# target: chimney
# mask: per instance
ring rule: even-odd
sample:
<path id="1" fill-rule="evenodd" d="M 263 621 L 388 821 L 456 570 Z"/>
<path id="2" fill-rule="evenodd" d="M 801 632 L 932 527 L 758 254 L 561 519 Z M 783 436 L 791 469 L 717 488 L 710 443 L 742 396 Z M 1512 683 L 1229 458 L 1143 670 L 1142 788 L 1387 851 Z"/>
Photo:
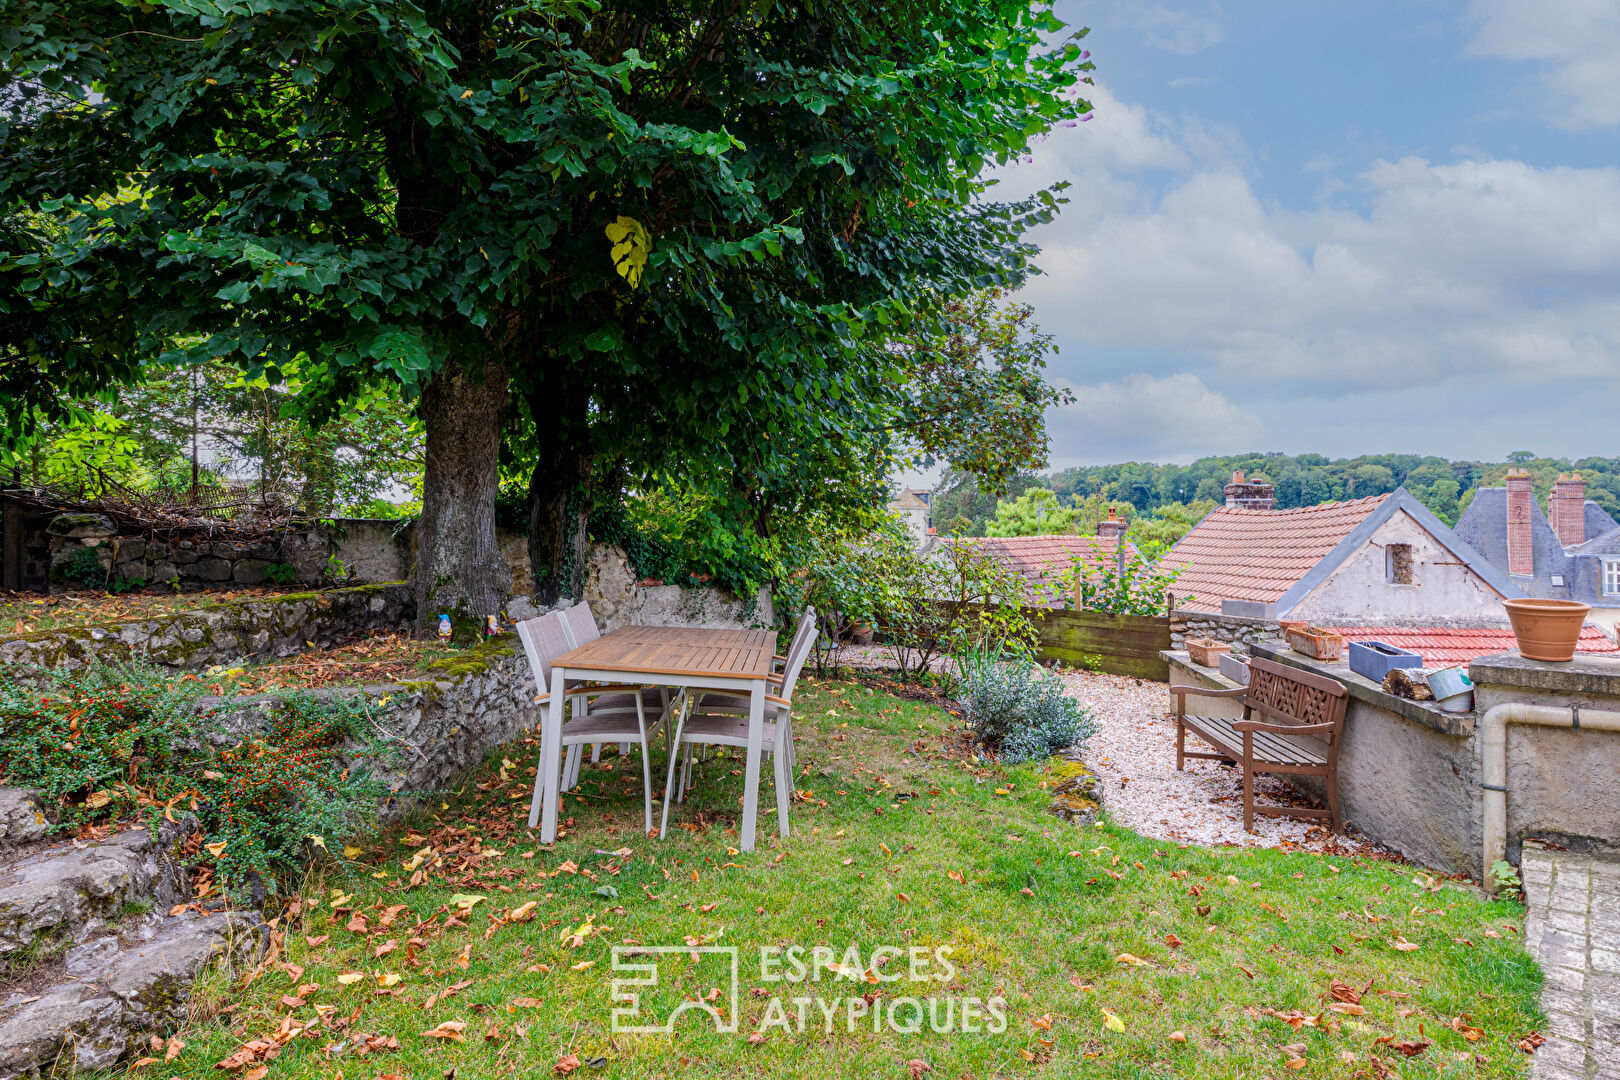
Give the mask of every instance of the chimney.
<path id="1" fill-rule="evenodd" d="M 1231 482 L 1224 489 L 1226 507 L 1255 510 L 1271 510 L 1275 508 L 1274 490 L 1273 485 L 1262 476 L 1257 475 L 1246 480 L 1242 471 L 1234 471 Z"/>
<path id="2" fill-rule="evenodd" d="M 1534 576 L 1532 517 L 1534 499 L 1529 471 L 1520 469 L 1510 472 L 1506 478 L 1506 526 L 1509 574 L 1519 576 Z"/>
<path id="3" fill-rule="evenodd" d="M 1567 548 L 1585 543 L 1585 482 L 1577 472 L 1571 478 L 1560 474 L 1549 500 L 1548 517 L 1562 545 Z"/>
<path id="4" fill-rule="evenodd" d="M 1127 528 L 1127 523 L 1118 518 L 1115 507 L 1110 507 L 1107 519 L 1098 523 L 1097 536 L 1104 539 L 1111 538 L 1117 543 L 1124 534 Z"/>

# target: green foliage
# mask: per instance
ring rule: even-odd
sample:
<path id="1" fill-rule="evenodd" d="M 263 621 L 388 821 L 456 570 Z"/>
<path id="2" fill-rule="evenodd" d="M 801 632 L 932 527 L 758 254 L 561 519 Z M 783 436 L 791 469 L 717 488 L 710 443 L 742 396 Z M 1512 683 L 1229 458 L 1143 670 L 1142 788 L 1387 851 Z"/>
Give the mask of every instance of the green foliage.
<path id="1" fill-rule="evenodd" d="M 265 578 L 275 584 L 286 585 L 296 583 L 299 579 L 299 572 L 296 567 L 282 563 L 273 563 L 265 568 Z"/>
<path id="2" fill-rule="evenodd" d="M 1069 570 L 1055 577 L 1043 599 L 1053 606 L 1131 615 L 1167 615 L 1170 609 L 1174 583 L 1186 569 L 1182 566 L 1167 566 L 1147 562 L 1126 550 L 1125 561 L 1100 550 L 1080 556 Z"/>
<path id="3" fill-rule="evenodd" d="M 590 521 L 590 538 L 624 547 L 638 575 L 678 585 L 691 585 L 711 582 L 743 598 L 752 596 L 770 579 L 763 542 L 754 531 L 725 513 L 725 502 L 702 492 L 669 486 L 593 509 Z"/>
<path id="4" fill-rule="evenodd" d="M 902 463 L 927 468 L 940 459 L 973 476 L 992 490 L 1000 490 L 1020 471 L 1042 466 L 1047 459 L 1048 441 L 1044 420 L 1046 410 L 1073 401 L 1072 393 L 1048 385 L 1041 377 L 1048 353 L 1057 351 L 1050 337 L 1033 324 L 1030 305 L 1003 301 L 1003 290 L 986 288 L 961 299 L 946 301 L 934 317 L 922 321 L 897 339 L 907 368 L 908 407 L 902 421 Z"/>
<path id="5" fill-rule="evenodd" d="M 998 650 L 980 647 L 968 650 L 957 657 L 960 686 L 958 693 L 964 718 L 983 744 L 997 752 L 1002 762 L 1013 764 L 1043 759 L 1068 747 L 1082 744 L 1095 730 L 1095 719 L 1064 691 L 1062 679 L 1026 658 L 1002 660 Z"/>
<path id="6" fill-rule="evenodd" d="M 1138 515 L 1131 520 L 1125 535 L 1149 562 L 1155 562 L 1200 521 L 1220 505 L 1211 499 L 1196 499 L 1191 504 L 1175 502 L 1155 507 L 1151 515 Z"/>
<path id="7" fill-rule="evenodd" d="M 120 594 L 145 588 L 146 580 L 141 577 L 126 577 L 119 575 L 108 584 L 107 589 L 110 593 Z"/>
<path id="8" fill-rule="evenodd" d="M 1052 492 L 1043 488 L 1030 488 L 1012 501 L 998 501 L 996 515 L 986 525 L 983 535 L 991 537 L 1013 537 L 1051 535 L 1072 532 L 1079 512 L 1075 508 L 1059 506 Z"/>
<path id="9" fill-rule="evenodd" d="M 887 460 L 918 405 L 901 335 L 918 328 L 926 340 L 949 298 L 1023 283 L 1036 249 L 1024 237 L 1059 211 L 1061 187 L 995 202 L 990 170 L 1015 160 L 1042 134 L 1091 110 L 1078 96 L 1092 67 L 1047 0 L 863 0 L 806 8 L 776 0 L 722 7 L 683 0 L 469 5 L 279 0 L 224 6 L 177 0 L 14 0 L 0 22 L 0 93 L 19 100 L 0 134 L 0 221 L 28 214 L 0 257 L 0 404 L 26 428 L 97 386 L 134 381 L 139 360 L 181 364 L 221 358 L 291 395 L 277 408 L 322 421 L 379 384 L 410 401 L 453 367 L 488 373 L 513 391 L 504 431 L 524 446 L 509 459 L 533 467 L 535 507 L 566 505 L 571 495 L 697 481 L 763 535 L 801 516 L 809 500 L 866 498 L 856 463 Z M 1024 361 L 1004 379 L 984 364 L 966 381 L 968 401 L 1014 403 L 1026 433 L 1040 395 Z M 573 529 L 577 516 L 551 514 L 546 530 Z M 454 506 L 449 486 L 423 504 Z M 428 578 L 444 570 L 423 550 Z"/>
<path id="10" fill-rule="evenodd" d="M 86 547 L 78 547 L 56 571 L 56 575 L 65 582 L 78 584 L 90 587 L 100 587 L 107 582 L 107 569 L 102 565 L 96 548 Z"/>
<path id="11" fill-rule="evenodd" d="M 1492 890 L 1499 894 L 1503 893 L 1516 894 L 1522 890 L 1522 882 L 1517 870 L 1511 863 L 1505 860 L 1497 860 L 1490 866 L 1490 871 Z"/>
<path id="12" fill-rule="evenodd" d="M 935 659 L 983 645 L 1030 656 L 1038 634 L 1024 607 L 1026 581 L 972 543 L 946 542 L 927 554 L 919 550 L 914 537 L 897 522 L 890 522 L 861 541 L 824 556 L 822 563 L 834 565 L 843 607 L 832 607 L 850 620 L 875 627 L 904 680 L 929 671 Z"/>
<path id="13" fill-rule="evenodd" d="M 93 666 L 81 672 L 43 671 L 30 681 L 0 680 L 0 773 L 10 783 L 39 788 L 57 816 L 59 829 L 139 814 L 155 829 L 161 817 L 194 812 L 209 843 L 225 843 L 216 872 L 227 887 L 241 887 L 252 877 L 296 870 L 304 861 L 312 834 L 332 841 L 363 831 L 386 789 L 362 770 L 350 771 L 345 761 L 374 759 L 380 750 L 368 743 L 364 699 L 288 694 L 272 715 L 267 732 L 206 756 L 183 756 L 180 744 L 199 729 L 198 701 L 204 685 L 193 676 L 174 676 L 136 663 L 128 666 Z"/>

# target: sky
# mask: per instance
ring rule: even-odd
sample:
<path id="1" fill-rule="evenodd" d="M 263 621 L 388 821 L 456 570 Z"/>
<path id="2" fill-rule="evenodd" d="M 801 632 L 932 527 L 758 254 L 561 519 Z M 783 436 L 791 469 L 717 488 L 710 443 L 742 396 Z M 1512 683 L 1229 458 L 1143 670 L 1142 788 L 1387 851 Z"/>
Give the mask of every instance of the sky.
<path id="1" fill-rule="evenodd" d="M 1095 120 L 1051 134 L 1026 161 L 999 173 L 998 198 L 1067 180 L 1070 201 L 1057 221 L 1036 231 L 1041 271 L 1019 294 L 1060 347 L 1048 376 L 1075 389 L 1079 400 L 1048 415 L 1052 467 L 1135 460 L 1186 462 L 1206 454 L 1260 450 L 1340 456 L 1396 451 L 1495 461 L 1520 448 L 1551 457 L 1620 454 L 1620 0 L 1355 0 L 1351 3 L 1059 0 L 1058 13 L 1074 26 L 1091 26 Z"/>

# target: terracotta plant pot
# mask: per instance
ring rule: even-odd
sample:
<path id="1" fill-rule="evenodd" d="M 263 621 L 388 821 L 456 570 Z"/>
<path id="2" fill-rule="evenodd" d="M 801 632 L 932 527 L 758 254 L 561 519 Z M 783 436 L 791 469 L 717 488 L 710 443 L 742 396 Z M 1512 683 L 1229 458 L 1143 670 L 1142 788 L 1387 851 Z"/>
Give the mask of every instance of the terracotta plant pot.
<path id="1" fill-rule="evenodd" d="M 1185 645 L 1193 662 L 1203 667 L 1218 667 L 1221 654 L 1230 652 L 1231 644 L 1210 639 L 1186 639 Z"/>
<path id="2" fill-rule="evenodd" d="M 1503 600 L 1522 656 L 1526 659 L 1548 662 L 1568 662 L 1573 659 L 1580 633 L 1590 606 L 1576 601 L 1540 598 L 1525 598 Z"/>
<path id="3" fill-rule="evenodd" d="M 1321 660 L 1337 660 L 1342 656 L 1344 644 L 1342 636 L 1334 632 L 1317 627 L 1306 627 L 1302 629 L 1289 628 L 1286 633 L 1292 651 Z"/>

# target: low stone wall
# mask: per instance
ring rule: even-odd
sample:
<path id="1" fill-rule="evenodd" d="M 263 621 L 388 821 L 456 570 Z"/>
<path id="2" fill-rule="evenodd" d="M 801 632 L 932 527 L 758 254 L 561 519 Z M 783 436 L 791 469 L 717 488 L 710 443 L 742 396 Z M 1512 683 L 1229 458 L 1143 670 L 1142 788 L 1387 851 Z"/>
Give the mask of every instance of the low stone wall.
<path id="1" fill-rule="evenodd" d="M 360 630 L 398 628 L 409 624 L 414 615 L 414 598 L 405 584 L 393 583 L 218 604 L 166 616 L 79 626 L 0 638 L 0 665 L 78 667 L 95 660 L 127 660 L 135 656 L 166 667 L 194 669 L 254 656 L 288 656 L 310 645 L 327 647 Z"/>
<path id="2" fill-rule="evenodd" d="M 1170 623 L 1171 649 L 1184 650 L 1186 638 L 1207 639 L 1234 644 L 1234 653 L 1247 655 L 1252 644 L 1265 638 L 1279 638 L 1282 632 L 1280 625 L 1276 620 L 1253 618 L 1178 609 L 1172 613 Z"/>
<path id="3" fill-rule="evenodd" d="M 1478 721 L 1484 710 L 1505 701 L 1620 709 L 1620 661 L 1591 658 L 1558 665 L 1526 661 L 1514 654 L 1479 658 L 1469 668 L 1475 684 L 1475 712 L 1448 713 L 1429 703 L 1396 698 L 1339 662 L 1321 662 L 1297 654 L 1278 643 L 1258 643 L 1254 654 L 1343 682 L 1350 695 L 1339 759 L 1339 790 L 1346 819 L 1363 834 L 1428 867 L 1482 877 L 1483 747 Z M 1508 725 L 1508 855 L 1515 860 L 1525 836 L 1549 838 L 1574 849 L 1613 850 L 1620 841 L 1620 736 L 1604 732 Z M 1212 670 L 1191 664 L 1184 654 L 1168 654 L 1174 684 L 1230 688 L 1236 685 Z M 1188 703 L 1204 714 L 1233 715 L 1242 702 L 1194 699 Z M 1283 777 L 1311 797 L 1322 799 L 1322 784 L 1307 778 Z"/>
<path id="4" fill-rule="evenodd" d="M 623 549 L 602 544 L 591 545 L 582 600 L 587 603 L 604 633 L 626 625 L 660 625 L 739 629 L 775 625 L 775 614 L 769 593 L 762 588 L 752 602 L 705 584 L 689 587 L 667 584 L 644 584 L 639 581 Z M 509 605 L 509 615 L 517 616 Z"/>
<path id="5" fill-rule="evenodd" d="M 423 680 L 361 687 L 324 688 L 309 692 L 318 697 L 364 695 L 388 755 L 380 759 L 370 754 L 355 757 L 350 766 L 371 768 L 396 794 L 378 810 L 384 821 L 399 817 L 418 799 L 449 788 L 463 774 L 479 765 L 493 750 L 516 739 L 540 724 L 543 707 L 533 702 L 538 692 L 535 678 L 515 635 L 505 634 L 431 665 Z M 270 717 L 281 703 L 280 695 L 270 694 L 244 698 L 206 698 L 199 704 L 208 719 L 199 723 L 193 743 L 181 749 L 194 753 L 203 751 L 205 742 L 221 749 L 268 730 Z M 532 780 L 533 759 L 521 763 Z"/>

